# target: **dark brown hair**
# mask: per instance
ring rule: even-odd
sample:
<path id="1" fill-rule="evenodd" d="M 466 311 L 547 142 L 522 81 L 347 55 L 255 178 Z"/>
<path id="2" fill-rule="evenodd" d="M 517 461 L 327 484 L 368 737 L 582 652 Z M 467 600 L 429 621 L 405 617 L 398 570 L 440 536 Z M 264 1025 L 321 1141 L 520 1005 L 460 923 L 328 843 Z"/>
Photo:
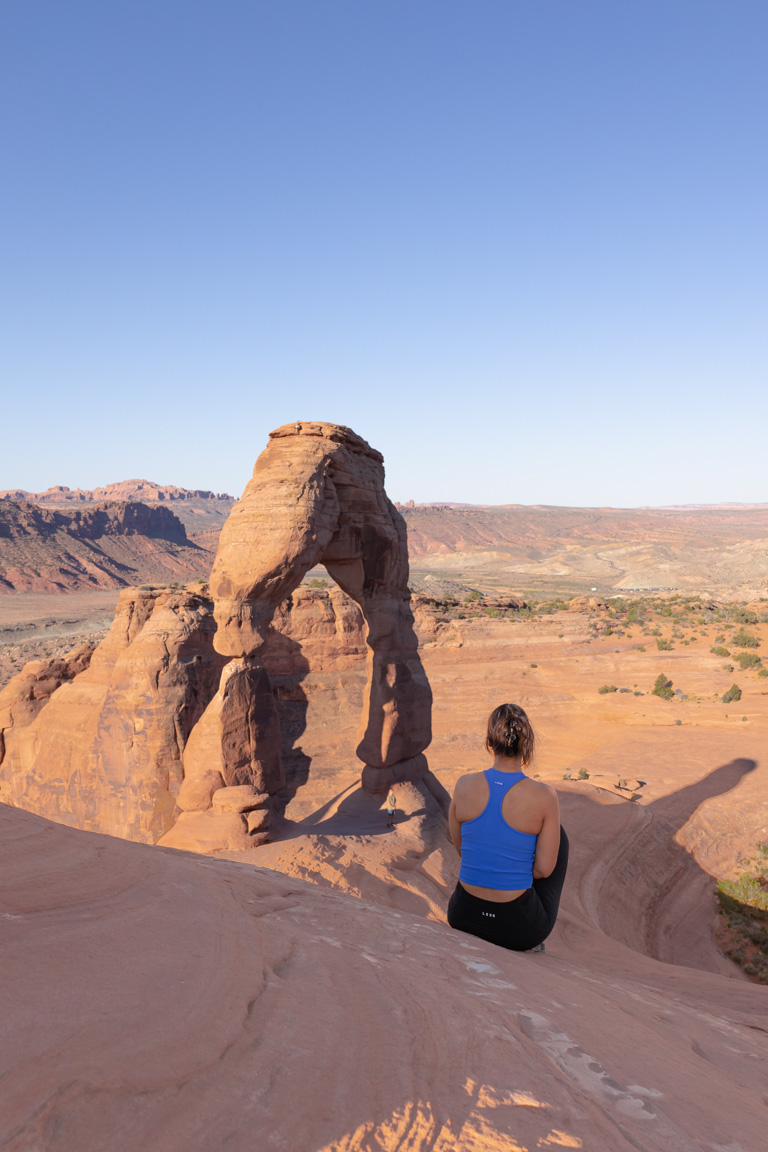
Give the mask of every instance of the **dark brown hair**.
<path id="1" fill-rule="evenodd" d="M 489 717 L 486 741 L 486 750 L 500 756 L 514 757 L 519 755 L 523 764 L 527 765 L 533 760 L 535 741 L 535 735 L 525 711 L 516 704 L 506 703 L 497 707 Z"/>

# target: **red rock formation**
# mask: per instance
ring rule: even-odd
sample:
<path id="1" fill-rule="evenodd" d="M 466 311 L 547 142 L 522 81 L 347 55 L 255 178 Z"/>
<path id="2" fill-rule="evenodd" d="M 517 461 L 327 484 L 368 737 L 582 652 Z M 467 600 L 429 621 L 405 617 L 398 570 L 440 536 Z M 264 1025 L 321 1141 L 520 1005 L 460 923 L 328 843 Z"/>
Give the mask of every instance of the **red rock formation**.
<path id="1" fill-rule="evenodd" d="M 31 661 L 0 691 L 0 765 L 4 759 L 5 749 L 5 734 L 15 727 L 21 729 L 31 724 L 54 692 L 63 684 L 72 680 L 88 667 L 95 648 L 94 644 L 88 644 L 58 659 Z"/>
<path id="2" fill-rule="evenodd" d="M 288 424 L 271 434 L 269 444 L 256 463 L 253 477 L 222 531 L 211 580 L 217 623 L 216 649 L 227 655 L 263 657 L 274 611 L 314 565 L 321 562 L 344 591 L 359 604 L 365 621 L 368 650 L 368 683 L 357 755 L 368 768 L 381 769 L 409 760 L 418 774 L 425 766 L 416 760 L 430 741 L 431 692 L 418 655 L 409 600 L 407 545 L 404 521 L 385 495 L 382 456 L 349 429 L 328 423 Z M 388 786 L 388 779 L 373 772 L 364 777 L 365 786 L 377 789 Z"/>
<path id="3" fill-rule="evenodd" d="M 73 489 L 58 485 L 39 493 L 32 493 L 22 490 L 8 490 L 0 492 L 0 499 L 27 500 L 51 506 L 64 506 L 76 503 L 92 503 L 104 501 L 143 501 L 147 502 L 203 500 L 220 501 L 231 501 L 232 497 L 224 493 L 216 493 L 206 490 L 189 490 L 173 485 L 161 485 L 145 480 L 127 480 L 91 490 Z"/>
<path id="4" fill-rule="evenodd" d="M 211 559 L 209 551 L 188 540 L 184 525 L 168 508 L 137 503 L 108 503 L 63 511 L 22 501 L 0 500 L 0 591 L 70 591 L 85 588 L 122 587 L 129 582 L 188 579 L 207 573 Z"/>
<path id="5" fill-rule="evenodd" d="M 129 589 L 120 596 L 111 630 L 94 652 L 87 668 L 54 690 L 44 707 L 23 726 L 17 718 L 5 738 L 5 756 L 0 767 L 2 799 L 76 826 L 153 842 L 173 824 L 176 797 L 182 782 L 182 755 L 187 738 L 217 688 L 223 662 L 212 646 L 214 626 L 211 601 L 190 591 L 160 592 Z"/>

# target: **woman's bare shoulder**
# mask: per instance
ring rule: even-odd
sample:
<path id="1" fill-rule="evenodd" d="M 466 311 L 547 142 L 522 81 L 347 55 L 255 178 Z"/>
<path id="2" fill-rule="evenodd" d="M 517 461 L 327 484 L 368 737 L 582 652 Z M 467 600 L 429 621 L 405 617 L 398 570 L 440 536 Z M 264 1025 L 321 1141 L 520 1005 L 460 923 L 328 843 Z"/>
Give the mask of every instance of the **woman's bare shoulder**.
<path id="1" fill-rule="evenodd" d="M 535 795 L 540 800 L 546 803 L 550 804 L 558 802 L 558 795 L 556 789 L 551 785 L 543 781 L 526 777 L 526 785 L 531 795 Z"/>
<path id="2" fill-rule="evenodd" d="M 481 780 L 484 780 L 485 776 L 484 771 L 477 771 L 464 774 L 457 779 L 454 789 L 454 794 L 461 792 L 465 792 L 473 790 Z"/>

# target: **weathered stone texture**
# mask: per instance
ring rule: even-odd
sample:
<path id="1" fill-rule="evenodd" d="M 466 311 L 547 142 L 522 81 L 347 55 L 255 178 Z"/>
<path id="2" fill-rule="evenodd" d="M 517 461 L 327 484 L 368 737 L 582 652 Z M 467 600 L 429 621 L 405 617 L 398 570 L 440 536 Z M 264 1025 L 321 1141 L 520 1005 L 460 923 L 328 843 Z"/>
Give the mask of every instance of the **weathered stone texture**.
<path id="1" fill-rule="evenodd" d="M 145 591 L 130 589 L 121 594 L 109 634 L 95 650 L 87 668 L 52 692 L 44 708 L 24 726 L 17 724 L 7 733 L 6 752 L 0 771 L 2 799 L 75 826 L 144 841 L 156 841 L 174 821 L 176 796 L 182 781 L 182 755 L 187 738 L 216 690 L 223 662 L 212 646 L 214 626 L 211 600 L 187 591 Z"/>

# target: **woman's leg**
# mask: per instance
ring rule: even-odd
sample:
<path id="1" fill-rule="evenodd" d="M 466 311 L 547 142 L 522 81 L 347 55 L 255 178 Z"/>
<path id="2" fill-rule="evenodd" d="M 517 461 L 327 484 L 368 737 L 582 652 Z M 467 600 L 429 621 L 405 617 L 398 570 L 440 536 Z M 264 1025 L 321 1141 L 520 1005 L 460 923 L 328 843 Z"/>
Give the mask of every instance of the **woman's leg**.
<path id="1" fill-rule="evenodd" d="M 567 869 L 569 853 L 569 843 L 567 835 L 561 824 L 560 835 L 560 846 L 554 871 L 547 877 L 533 880 L 533 888 L 540 901 L 546 915 L 549 925 L 549 933 L 553 929 L 558 913 L 561 895 Z"/>

